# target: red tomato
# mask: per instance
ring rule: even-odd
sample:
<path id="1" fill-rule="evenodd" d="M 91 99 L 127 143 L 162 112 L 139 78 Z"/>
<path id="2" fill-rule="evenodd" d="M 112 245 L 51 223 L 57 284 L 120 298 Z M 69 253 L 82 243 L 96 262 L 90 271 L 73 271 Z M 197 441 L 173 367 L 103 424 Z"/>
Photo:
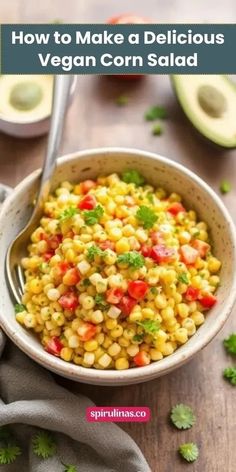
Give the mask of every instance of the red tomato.
<path id="1" fill-rule="evenodd" d="M 175 202 L 171 204 L 167 209 L 168 212 L 170 213 L 174 216 L 178 215 L 178 213 L 183 212 L 185 212 L 186 211 L 184 207 L 181 203 L 177 202 Z"/>
<path id="2" fill-rule="evenodd" d="M 150 235 L 151 239 L 153 244 L 162 244 L 164 239 L 162 233 L 158 231 L 152 231 Z"/>
<path id="3" fill-rule="evenodd" d="M 209 294 L 202 296 L 198 297 L 199 301 L 204 308 L 210 308 L 216 303 L 217 299 L 213 294 L 209 293 Z"/>
<path id="4" fill-rule="evenodd" d="M 43 255 L 43 258 L 46 263 L 48 261 L 54 256 L 55 252 L 53 251 L 49 252 L 45 252 Z"/>
<path id="5" fill-rule="evenodd" d="M 91 324 L 93 323 L 84 322 L 77 330 L 77 332 L 82 342 L 83 341 L 87 341 L 93 337 L 96 333 L 97 330 L 95 325 Z"/>
<path id="6" fill-rule="evenodd" d="M 147 245 L 148 244 L 142 244 L 141 248 L 141 252 L 144 257 L 151 257 L 151 253 L 152 247 Z"/>
<path id="7" fill-rule="evenodd" d="M 61 351 L 64 346 L 63 345 L 58 337 L 54 336 L 48 341 L 45 347 L 45 349 L 47 352 L 56 356 L 59 356 Z"/>
<path id="8" fill-rule="evenodd" d="M 128 292 L 130 296 L 136 300 L 140 300 L 144 298 L 146 293 L 147 293 L 148 288 L 148 284 L 145 282 L 140 280 L 137 280 L 129 282 L 128 287 Z"/>
<path id="9" fill-rule="evenodd" d="M 150 358 L 146 351 L 141 351 L 133 357 L 135 365 L 141 367 L 150 364 Z"/>
<path id="10" fill-rule="evenodd" d="M 106 299 L 108 303 L 114 304 L 118 304 L 121 300 L 124 294 L 124 292 L 119 288 L 110 288 L 106 293 Z"/>
<path id="11" fill-rule="evenodd" d="M 121 311 L 123 315 L 127 316 L 129 315 L 136 304 L 136 301 L 132 298 L 128 296 L 123 296 L 123 297 L 118 305 L 118 307 Z"/>
<path id="12" fill-rule="evenodd" d="M 82 193 L 84 194 L 88 193 L 91 189 L 96 187 L 96 182 L 92 180 L 85 180 L 83 183 L 82 181 L 80 185 Z"/>
<path id="13" fill-rule="evenodd" d="M 199 295 L 199 289 L 195 288 L 192 286 L 188 286 L 187 290 L 184 295 L 185 295 L 186 300 L 191 301 L 196 301 L 198 299 Z"/>
<path id="14" fill-rule="evenodd" d="M 187 265 L 190 265 L 195 263 L 197 258 L 199 255 L 198 251 L 187 244 L 181 246 L 180 251 L 181 258 L 183 262 Z"/>
<path id="15" fill-rule="evenodd" d="M 95 197 L 92 195 L 87 195 L 79 202 L 78 207 L 79 209 L 84 210 L 91 210 L 95 208 L 97 203 Z"/>
<path id="16" fill-rule="evenodd" d="M 58 270 L 58 275 L 61 274 L 59 275 L 64 275 L 68 269 L 69 267 L 69 266 L 68 262 L 64 261 L 60 262 L 59 262 L 57 266 L 56 266 Z"/>
<path id="17" fill-rule="evenodd" d="M 80 275 L 77 269 L 78 268 L 72 268 L 68 270 L 67 271 L 63 278 L 63 283 L 66 285 L 72 286 L 77 284 L 80 280 Z"/>
<path id="18" fill-rule="evenodd" d="M 61 305 L 63 309 L 73 311 L 77 308 L 79 301 L 78 303 L 78 298 L 74 291 L 69 291 L 67 292 L 61 296 L 58 301 L 60 305 Z"/>
<path id="19" fill-rule="evenodd" d="M 158 263 L 165 262 L 170 262 L 174 259 L 176 254 L 174 249 L 166 247 L 164 244 L 159 244 L 154 246 L 153 245 L 150 256 L 154 261 Z"/>
<path id="20" fill-rule="evenodd" d="M 109 249 L 114 250 L 115 246 L 115 244 L 111 241 L 107 240 L 105 241 L 104 241 L 100 243 L 99 244 L 100 248 L 103 250 Z"/>
<path id="21" fill-rule="evenodd" d="M 50 249 L 56 250 L 61 243 L 63 238 L 62 234 L 55 234 L 57 235 L 52 235 L 48 237 L 47 242 Z"/>
<path id="22" fill-rule="evenodd" d="M 192 246 L 193 247 L 197 250 L 201 258 L 204 258 L 209 250 L 210 249 L 210 245 L 207 243 L 203 241 L 197 239 L 193 241 Z"/>

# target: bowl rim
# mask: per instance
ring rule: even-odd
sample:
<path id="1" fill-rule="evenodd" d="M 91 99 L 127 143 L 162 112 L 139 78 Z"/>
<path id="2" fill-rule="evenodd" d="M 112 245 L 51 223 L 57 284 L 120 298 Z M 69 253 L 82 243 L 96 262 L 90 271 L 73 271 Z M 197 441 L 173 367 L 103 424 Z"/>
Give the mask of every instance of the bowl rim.
<path id="1" fill-rule="evenodd" d="M 169 356 L 160 361 L 151 363 L 147 366 L 134 368 L 120 371 L 114 370 L 103 370 L 91 369 L 76 365 L 71 363 L 67 363 L 61 359 L 53 356 L 43 350 L 41 345 L 35 346 L 28 343 L 27 340 L 21 337 L 21 333 L 15 330 L 11 325 L 11 318 L 0 315 L 0 321 L 3 329 L 11 340 L 24 352 L 35 361 L 52 371 L 67 378 L 86 383 L 106 385 L 117 385 L 144 382 L 168 373 L 175 368 L 179 367 L 207 345 L 216 335 L 222 328 L 230 314 L 236 298 L 236 233 L 233 221 L 227 209 L 216 193 L 208 184 L 192 171 L 175 161 L 149 151 L 132 148 L 120 147 L 102 147 L 83 150 L 64 155 L 58 159 L 58 167 L 63 166 L 67 161 L 72 162 L 80 158 L 101 156 L 113 154 L 127 154 L 142 158 L 149 158 L 169 166 L 178 170 L 193 181 L 207 192 L 217 205 L 228 225 L 228 229 L 233 243 L 233 264 L 235 269 L 233 272 L 233 277 L 231 281 L 230 294 L 222 309 L 220 318 L 216 322 L 210 333 L 206 332 L 204 336 L 198 337 L 198 342 L 189 347 L 188 352 L 181 352 L 181 348 L 175 351 L 175 356 Z M 21 181 L 3 204 L 0 213 L 0 219 L 10 203 L 14 202 L 16 196 L 19 191 L 23 190 L 26 185 L 32 182 L 40 175 L 41 169 L 37 169 L 30 174 Z"/>

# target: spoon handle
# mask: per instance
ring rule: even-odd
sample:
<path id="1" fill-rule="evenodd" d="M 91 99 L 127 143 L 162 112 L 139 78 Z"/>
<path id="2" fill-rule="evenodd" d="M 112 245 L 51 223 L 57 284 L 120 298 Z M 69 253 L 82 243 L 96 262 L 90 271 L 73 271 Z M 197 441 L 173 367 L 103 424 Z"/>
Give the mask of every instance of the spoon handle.
<path id="1" fill-rule="evenodd" d="M 74 77 L 70 75 L 56 75 L 54 78 L 53 101 L 52 108 L 52 112 L 49 135 L 43 170 L 41 175 L 40 186 L 35 208 L 35 212 L 42 208 L 43 204 L 47 198 L 50 190 L 51 179 L 56 166 L 56 157 L 57 159 L 63 130 L 65 117 L 68 105 L 71 85 Z"/>

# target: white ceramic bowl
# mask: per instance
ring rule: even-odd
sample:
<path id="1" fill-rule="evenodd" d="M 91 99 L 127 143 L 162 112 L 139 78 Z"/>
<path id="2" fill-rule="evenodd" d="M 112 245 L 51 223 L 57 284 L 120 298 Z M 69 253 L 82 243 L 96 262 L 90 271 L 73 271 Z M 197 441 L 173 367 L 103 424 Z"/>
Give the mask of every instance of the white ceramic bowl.
<path id="1" fill-rule="evenodd" d="M 68 363 L 45 352 L 39 342 L 32 333 L 19 325 L 15 319 L 13 304 L 10 298 L 6 283 L 4 267 L 6 249 L 11 239 L 15 237 L 28 219 L 31 210 L 30 205 L 34 197 L 40 171 L 36 171 L 21 182 L 3 205 L 0 217 L 0 284 L 1 288 L 0 307 L 0 322 L 3 329 L 16 345 L 38 363 L 58 374 L 85 383 L 105 385 L 125 385 L 146 381 L 165 374 L 180 366 L 210 342 L 224 324 L 231 311 L 236 294 L 236 242 L 234 225 L 227 211 L 221 201 L 208 185 L 190 171 L 178 164 L 160 156 L 143 151 L 114 148 L 83 151 L 63 157 L 58 160 L 58 166 L 53 179 L 53 187 L 57 186 L 60 181 L 65 180 L 78 181 L 90 178 L 95 178 L 100 174 L 118 172 L 128 168 L 134 168 L 140 171 L 146 178 L 148 182 L 182 194 L 185 204 L 188 208 L 195 209 L 201 218 L 209 224 L 215 254 L 222 260 L 221 283 L 218 292 L 218 302 L 208 314 L 205 322 L 190 340 L 171 355 L 160 361 L 152 363 L 148 366 L 129 369 L 124 371 L 88 369 Z"/>

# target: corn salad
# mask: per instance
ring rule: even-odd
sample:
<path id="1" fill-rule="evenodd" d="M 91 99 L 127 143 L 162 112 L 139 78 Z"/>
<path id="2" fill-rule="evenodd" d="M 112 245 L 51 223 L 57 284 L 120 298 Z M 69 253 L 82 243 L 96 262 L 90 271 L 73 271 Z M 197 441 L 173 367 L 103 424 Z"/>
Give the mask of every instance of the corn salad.
<path id="1" fill-rule="evenodd" d="M 120 176 L 116 174 L 75 184 L 66 181 L 61 184 L 45 203 L 43 216 L 37 229 L 33 232 L 28 249 L 28 256 L 22 259 L 26 282 L 21 305 L 16 305 L 16 320 L 37 334 L 46 351 L 64 360 L 88 368 L 122 370 L 137 366 L 144 366 L 170 355 L 188 340 L 204 322 L 206 313 L 217 301 L 215 292 L 220 280 L 218 274 L 222 262 L 213 256 L 206 223 L 198 220 L 195 211 L 185 209 L 179 194 L 172 193 L 168 196 L 163 188 L 155 189 L 146 183 L 141 175 L 135 170 L 128 170 Z"/>

